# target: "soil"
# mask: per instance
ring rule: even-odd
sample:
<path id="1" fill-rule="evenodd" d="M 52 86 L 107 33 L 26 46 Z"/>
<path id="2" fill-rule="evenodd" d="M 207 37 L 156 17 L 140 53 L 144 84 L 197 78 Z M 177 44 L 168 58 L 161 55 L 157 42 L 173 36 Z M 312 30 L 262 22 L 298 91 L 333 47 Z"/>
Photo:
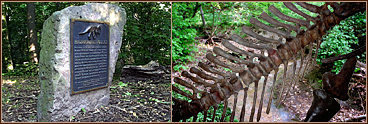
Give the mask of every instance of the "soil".
<path id="1" fill-rule="evenodd" d="M 1 105 L 2 113 L 2 120 L 0 121 L 11 122 L 35 122 L 37 119 L 37 97 L 40 92 L 40 89 L 39 84 L 36 77 L 13 77 L 3 76 L 2 79 L 2 100 L 2 107 Z"/>
<path id="2" fill-rule="evenodd" d="M 81 111 L 75 115 L 68 118 L 62 118 L 61 121 L 68 122 L 146 122 L 165 122 L 170 121 L 171 115 L 170 111 L 171 97 L 170 76 L 165 76 L 158 80 L 152 80 L 147 78 L 143 81 L 139 81 L 135 80 L 130 82 L 122 82 L 119 80 L 114 80 L 110 89 L 111 91 L 109 105 L 100 107 L 92 111 Z M 37 97 L 40 91 L 38 77 L 11 77 L 3 76 L 2 91 L 2 121 L 7 122 L 37 122 Z"/>

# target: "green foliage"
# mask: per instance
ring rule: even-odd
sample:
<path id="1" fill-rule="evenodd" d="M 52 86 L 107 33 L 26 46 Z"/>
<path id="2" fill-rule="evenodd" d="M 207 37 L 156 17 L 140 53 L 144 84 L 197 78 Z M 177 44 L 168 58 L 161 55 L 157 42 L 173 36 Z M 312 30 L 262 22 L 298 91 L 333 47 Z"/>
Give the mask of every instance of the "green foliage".
<path id="1" fill-rule="evenodd" d="M 323 37 L 323 41 L 320 47 L 317 60 L 318 63 L 321 64 L 321 59 L 328 58 L 345 54 L 352 52 L 354 49 L 353 47 L 362 46 L 365 44 L 360 43 L 358 46 L 358 42 L 359 43 L 358 37 L 365 37 L 366 35 L 366 27 L 365 29 L 366 21 L 366 12 L 362 13 L 357 13 L 357 14 L 346 19 L 342 21 L 332 29 Z M 334 62 L 334 68 L 332 72 L 338 73 L 342 66 L 345 62 L 347 60 L 339 60 Z M 359 59 L 364 62 L 365 60 L 365 54 L 361 55 L 363 56 L 358 56 L 358 60 Z"/>
<path id="2" fill-rule="evenodd" d="M 268 8 L 272 5 L 278 9 L 282 13 L 288 16 L 299 19 L 304 20 L 305 20 L 304 17 L 303 17 L 292 11 L 285 6 L 283 2 L 247 2 L 243 4 L 242 3 L 242 8 L 238 8 L 241 10 L 241 14 L 246 16 L 244 16 L 245 20 L 246 18 L 245 25 L 250 26 L 253 24 L 249 23 L 249 19 L 253 17 L 256 18 L 262 22 L 266 24 L 270 25 L 269 23 L 259 18 L 260 15 L 264 12 L 266 13 L 275 19 L 283 23 L 289 24 L 291 25 L 295 25 L 294 23 L 288 22 L 279 18 L 268 10 Z M 294 4 L 298 9 L 307 14 L 313 16 L 311 17 L 315 17 L 318 15 L 307 10 L 296 4 Z M 324 4 L 324 2 L 308 2 L 308 3 L 320 6 Z M 301 27 L 304 28 L 306 27 Z"/>
<path id="3" fill-rule="evenodd" d="M 172 97 L 178 99 L 184 100 L 190 102 L 191 102 L 191 99 L 188 98 L 182 95 L 175 92 L 172 92 Z M 192 95 L 192 93 L 188 90 L 186 90 L 184 86 L 180 85 L 175 83 L 175 84 L 172 85 L 187 93 L 188 94 Z"/>
<path id="4" fill-rule="evenodd" d="M 133 94 L 129 92 L 126 92 L 125 95 L 130 96 Z"/>
<path id="5" fill-rule="evenodd" d="M 220 104 L 219 104 L 217 109 L 216 112 L 215 118 L 215 122 L 220 122 L 220 120 L 223 110 L 224 104 L 222 103 Z M 175 92 L 172 92 L 172 97 L 178 99 L 184 100 L 190 102 L 192 100 L 182 95 Z M 173 84 L 173 86 L 174 86 L 185 92 L 190 95 L 192 95 L 192 93 L 183 86 L 182 86 L 178 84 Z M 206 119 L 208 123 L 209 122 L 212 120 L 212 114 L 214 110 L 213 106 L 212 108 L 211 106 L 207 114 L 208 114 Z M 227 106 L 225 117 L 225 121 L 229 122 L 231 114 L 231 109 L 228 107 Z M 204 116 L 203 112 L 199 112 L 197 116 L 197 122 L 202 122 L 204 117 Z M 189 118 L 190 119 L 184 120 L 187 122 L 194 122 L 193 117 Z M 234 122 L 240 122 L 236 119 L 234 119 Z M 182 119 L 181 122 L 183 121 Z"/>
<path id="6" fill-rule="evenodd" d="M 23 64 L 16 64 L 16 67 L 18 68 L 9 70 L 6 72 L 2 73 L 2 75 L 7 76 L 34 76 L 38 75 L 39 67 L 38 69 L 38 64 L 30 63 L 27 63 Z"/>
<path id="7" fill-rule="evenodd" d="M 28 60 L 29 59 L 27 47 L 27 37 L 26 39 L 27 33 L 27 14 L 23 12 L 27 12 L 26 3 L 22 2 L 23 3 L 13 2 L 8 2 L 3 4 L 2 5 L 2 14 L 3 16 L 8 18 L 10 22 L 6 22 L 6 19 L 2 19 L 2 25 L 3 29 L 2 30 L 3 34 L 2 39 L 2 49 L 4 49 L 2 60 L 3 60 L 3 70 L 6 69 L 7 64 L 9 64 L 10 58 L 12 58 L 14 64 L 20 64 Z M 12 48 L 12 51 L 8 52 L 4 51 L 7 50 Z M 11 38 L 12 40 L 10 41 L 7 39 Z M 9 56 L 13 55 L 12 57 Z"/>
<path id="8" fill-rule="evenodd" d="M 120 87 L 127 87 L 129 85 L 127 83 L 119 82 L 118 85 Z"/>
<path id="9" fill-rule="evenodd" d="M 288 16 L 300 19 L 305 20 L 303 17 L 297 14 L 289 9 L 281 2 L 210 2 L 206 3 L 200 3 L 203 5 L 205 20 L 206 18 L 207 27 L 211 30 L 215 30 L 211 28 L 217 28 L 215 34 L 225 34 L 229 35 L 235 33 L 233 34 L 238 34 L 242 35 L 245 34 L 241 32 L 241 27 L 245 25 L 248 26 L 254 26 L 248 20 L 253 17 L 257 19 L 266 24 L 270 24 L 269 23 L 259 18 L 262 12 L 269 14 L 270 16 L 283 23 L 295 25 L 295 24 L 285 21 L 280 19 L 269 11 L 268 8 L 272 5 L 274 6 L 283 13 Z M 307 14 L 313 17 L 317 16 L 317 14 L 309 12 L 309 11 L 296 4 L 294 4 L 298 9 Z M 197 21 L 196 25 L 200 25 L 200 16 L 199 11 L 195 18 Z M 323 2 L 308 2 L 310 3 L 319 6 L 325 3 Z M 211 26 L 214 25 L 214 27 Z"/>
<path id="10" fill-rule="evenodd" d="M 84 109 L 86 108 L 81 108 L 82 112 L 84 113 L 88 112 Z"/>
<path id="11" fill-rule="evenodd" d="M 125 64 L 129 64 L 140 65 L 146 64 L 152 60 L 157 60 L 162 65 L 170 65 L 170 35 L 171 23 L 170 2 L 122 2 L 117 4 L 126 10 L 126 24 L 124 30 L 122 45 L 120 54 L 118 59 L 124 61 Z"/>
<path id="12" fill-rule="evenodd" d="M 120 67 L 124 64 L 118 63 L 120 62 L 128 64 L 146 64 L 152 60 L 157 60 L 162 65 L 170 65 L 170 33 L 171 25 L 170 2 L 124 2 L 120 3 L 114 2 L 110 2 L 111 4 L 115 4 L 125 9 L 126 11 L 126 24 L 124 28 L 124 31 L 121 51 L 118 57 L 117 72 L 120 72 Z M 2 29 L 2 47 L 3 51 L 2 58 L 2 65 L 3 73 L 7 73 L 9 75 L 23 75 L 28 68 L 24 68 L 23 63 L 30 62 L 29 41 L 27 35 L 27 4 L 24 2 L 4 2 L 2 5 Z M 40 43 L 42 31 L 44 21 L 52 15 L 55 12 L 71 6 L 79 6 L 90 2 L 35 2 L 35 21 L 38 43 Z M 38 45 L 35 49 L 42 49 Z M 8 69 L 11 65 L 14 69 Z M 37 72 L 32 73 L 37 75 Z"/>
<path id="13" fill-rule="evenodd" d="M 172 16 L 173 22 L 172 35 L 172 58 L 174 67 L 172 68 L 177 71 L 181 69 L 185 69 L 183 65 L 187 62 L 189 61 L 193 61 L 194 57 L 190 53 L 197 50 L 193 46 L 195 41 L 194 40 L 194 36 L 195 38 L 197 32 L 195 28 L 191 27 L 194 25 L 195 21 L 190 18 L 183 18 L 187 15 L 184 14 L 192 13 L 188 10 L 192 10 L 195 6 L 195 3 L 190 2 L 192 3 L 175 3 L 172 5 L 173 9 Z"/>
<path id="14" fill-rule="evenodd" d="M 27 10 L 27 4 L 24 2 L 3 2 L 2 5 L 2 16 L 5 18 L 2 18 L 2 67 L 3 73 L 7 73 L 7 71 L 11 71 L 11 69 L 7 69 L 8 66 L 13 66 L 16 72 L 24 72 L 21 70 L 17 70 L 24 67 L 25 63 L 30 62 L 29 41 L 28 35 Z M 35 2 L 35 12 L 36 14 L 35 21 L 38 43 L 40 42 L 41 38 L 42 30 L 44 21 L 54 12 L 62 9 L 69 6 L 73 6 L 82 5 L 86 3 L 84 2 Z M 40 49 L 39 46 L 36 46 L 36 49 Z M 20 67 L 17 66 L 20 65 Z"/>
<path id="15" fill-rule="evenodd" d="M 228 68 L 223 68 L 224 70 L 228 72 L 232 72 L 232 70 Z"/>
<path id="16" fill-rule="evenodd" d="M 6 103 L 6 104 L 10 102 L 10 97 L 13 97 L 14 95 L 14 94 L 10 92 L 5 92 L 8 91 L 9 88 L 4 86 L 1 87 L 2 92 L 2 96 L 1 100 L 3 104 Z"/>
<path id="17" fill-rule="evenodd" d="M 7 17 L 7 18 L 3 19 L 2 20 L 2 48 L 4 51 L 2 55 L 2 65 L 3 72 L 5 72 L 12 61 L 16 64 L 20 64 L 30 58 L 26 55 L 28 55 L 26 51 L 27 47 L 23 42 L 27 42 L 25 37 L 20 37 L 17 35 L 21 35 L 26 36 L 27 34 L 27 26 L 25 22 L 26 22 L 26 16 L 27 15 L 23 14 L 26 10 L 25 3 L 4 3 L 2 9 L 3 14 L 2 12 L 3 17 Z M 9 20 L 13 21 L 11 22 L 7 22 L 6 20 L 8 17 Z M 7 39 L 11 38 L 14 39 L 15 40 L 10 41 Z M 13 15 L 11 19 L 10 19 L 10 15 Z M 11 51 L 8 50 L 11 49 L 15 49 Z M 14 54 L 16 54 L 19 56 L 14 56 Z M 17 9 L 11 9 L 14 8 L 17 7 Z"/>
<path id="18" fill-rule="evenodd" d="M 221 102 L 218 106 L 218 107 L 215 113 L 215 117 L 214 122 L 220 122 L 220 121 L 222 114 L 224 106 L 223 102 L 222 104 Z M 207 113 L 206 123 L 207 122 L 212 122 L 213 114 L 214 110 L 215 109 L 211 106 Z M 231 114 L 231 110 L 228 106 L 226 109 L 225 118 L 225 120 L 223 121 L 228 122 L 230 121 Z M 203 122 L 204 118 L 204 116 L 203 112 L 199 112 L 201 113 L 198 113 L 196 122 Z M 192 117 L 188 119 L 187 118 L 186 122 L 194 122 L 193 117 Z M 234 118 L 234 122 L 238 122 L 240 121 Z"/>
<path id="19" fill-rule="evenodd" d="M 295 13 L 289 9 L 281 2 L 199 2 L 195 3 L 193 2 L 187 3 L 180 2 L 176 2 L 172 4 L 173 8 L 173 12 L 172 16 L 173 20 L 173 35 L 172 46 L 173 70 L 178 71 L 186 68 L 186 64 L 194 59 L 191 53 L 197 50 L 195 46 L 196 44 L 194 37 L 206 35 L 207 36 L 211 36 L 213 35 L 218 37 L 221 36 L 227 38 L 233 34 L 237 34 L 243 36 L 241 37 L 247 36 L 241 31 L 241 27 L 245 26 L 253 26 L 249 21 L 250 18 L 254 17 L 258 19 L 265 24 L 270 24 L 265 21 L 257 17 L 263 12 L 265 12 L 275 19 L 287 24 L 294 24 L 280 19 L 272 13 L 268 11 L 269 6 L 273 5 L 277 8 L 283 13 L 289 16 L 305 20 L 303 17 Z M 297 8 L 309 15 L 314 16 L 315 18 L 316 14 L 310 12 L 298 5 L 296 5 Z M 203 26 L 200 10 L 196 8 L 201 5 L 203 10 L 203 14 L 205 19 L 206 25 Z M 312 4 L 320 6 L 325 2 L 309 2 Z M 295 35 L 297 33 L 291 32 Z"/>

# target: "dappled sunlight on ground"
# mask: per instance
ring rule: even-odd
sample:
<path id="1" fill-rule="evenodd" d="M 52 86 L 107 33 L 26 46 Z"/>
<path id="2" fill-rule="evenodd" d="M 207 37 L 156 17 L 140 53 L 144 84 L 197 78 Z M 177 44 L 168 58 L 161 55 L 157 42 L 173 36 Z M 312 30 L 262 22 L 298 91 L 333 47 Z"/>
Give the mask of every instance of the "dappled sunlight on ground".
<path id="1" fill-rule="evenodd" d="M 7 79 L 9 80 L 2 80 L 3 84 L 13 85 L 13 84 L 17 82 L 17 80 L 13 80 Z"/>

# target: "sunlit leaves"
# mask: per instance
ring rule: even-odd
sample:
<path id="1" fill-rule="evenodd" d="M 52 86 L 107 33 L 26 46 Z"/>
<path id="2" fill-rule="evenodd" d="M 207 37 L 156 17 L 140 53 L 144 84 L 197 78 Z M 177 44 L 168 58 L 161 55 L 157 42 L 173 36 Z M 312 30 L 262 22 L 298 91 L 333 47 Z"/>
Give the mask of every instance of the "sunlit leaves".
<path id="1" fill-rule="evenodd" d="M 195 20 L 199 18 L 195 17 L 191 18 L 194 12 L 193 8 L 194 9 L 196 5 L 196 3 L 173 3 L 173 12 L 172 17 L 173 21 L 172 38 L 172 59 L 175 65 L 173 66 L 174 70 L 186 69 L 183 65 L 187 62 L 195 59 L 191 56 L 191 52 L 195 50 L 194 46 L 193 48 L 194 43 L 194 39 L 197 34 L 197 30 L 192 27 L 197 23 L 194 22 L 200 22 L 200 20 Z"/>
<path id="2" fill-rule="evenodd" d="M 320 64 L 320 60 L 322 59 L 331 57 L 346 54 L 352 52 L 353 50 L 352 46 L 357 46 L 358 44 L 358 37 L 361 36 L 365 36 L 366 34 L 365 35 L 366 27 L 365 29 L 366 21 L 365 16 L 366 16 L 365 12 L 363 13 L 359 13 L 342 21 L 332 29 L 323 37 L 323 41 L 320 48 L 317 60 Z M 334 69 L 331 71 L 338 73 L 342 66 L 345 61 L 346 60 L 339 60 L 334 62 Z M 363 44 L 359 44 L 359 46 L 365 45 Z M 365 61 L 364 57 L 361 61 Z"/>
<path id="3" fill-rule="evenodd" d="M 136 64 L 134 65 L 146 64 L 152 60 L 157 60 L 161 64 L 166 65 L 170 65 L 170 41 L 171 17 L 170 2 L 122 2 L 117 4 L 126 10 L 126 24 L 124 30 L 121 52 L 119 55 L 119 60 L 124 61 L 125 64 Z"/>

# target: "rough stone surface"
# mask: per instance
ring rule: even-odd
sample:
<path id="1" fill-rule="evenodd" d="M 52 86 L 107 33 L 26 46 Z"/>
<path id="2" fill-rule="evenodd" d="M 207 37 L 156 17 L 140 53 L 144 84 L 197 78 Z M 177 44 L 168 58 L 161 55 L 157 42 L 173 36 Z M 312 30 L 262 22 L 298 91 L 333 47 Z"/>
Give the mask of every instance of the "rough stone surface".
<path id="1" fill-rule="evenodd" d="M 110 26 L 110 46 L 109 86 L 111 83 L 119 50 L 121 46 L 122 37 L 126 14 L 125 10 L 115 5 L 95 3 L 85 5 L 79 6 L 69 7 L 54 13 L 44 22 L 41 42 L 40 63 L 40 71 L 39 71 L 41 87 L 41 92 L 38 98 L 37 110 L 38 112 L 38 121 L 57 121 L 64 117 L 71 117 L 83 108 L 86 110 L 92 110 L 102 105 L 108 105 L 110 94 L 109 88 L 105 88 L 97 90 L 70 96 L 70 80 L 71 76 L 70 65 L 70 19 L 84 19 L 89 20 L 109 22 Z"/>

